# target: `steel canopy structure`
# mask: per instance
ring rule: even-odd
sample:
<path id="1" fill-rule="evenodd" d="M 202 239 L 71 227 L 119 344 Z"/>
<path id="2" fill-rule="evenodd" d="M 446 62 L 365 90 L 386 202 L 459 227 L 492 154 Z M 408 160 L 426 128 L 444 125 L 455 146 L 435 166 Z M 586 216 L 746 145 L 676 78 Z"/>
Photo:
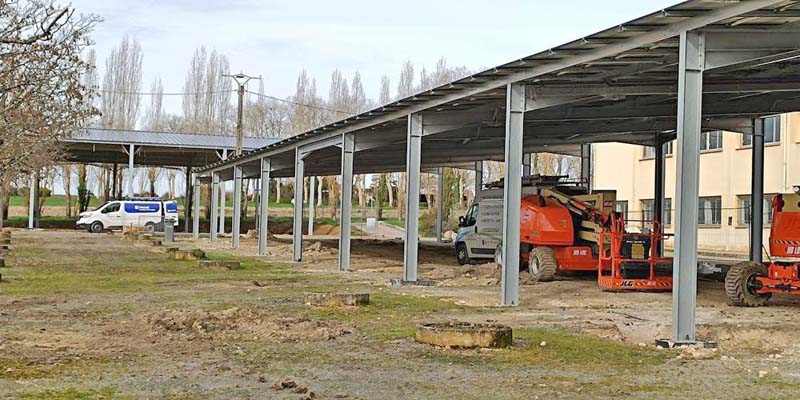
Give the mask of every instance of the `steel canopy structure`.
<path id="1" fill-rule="evenodd" d="M 70 137 L 61 140 L 65 153 L 63 159 L 68 162 L 87 163 L 103 163 L 114 164 L 113 175 L 117 173 L 116 164 L 127 165 L 129 169 L 140 166 L 174 167 L 185 168 L 189 178 L 191 168 L 198 167 L 227 158 L 229 151 L 232 155 L 237 137 L 199 133 L 187 133 L 91 128 L 75 130 Z M 243 148 L 250 151 L 275 143 L 277 138 L 264 138 L 244 137 Z M 128 196 L 134 196 L 133 174 L 129 174 L 126 185 Z M 187 178 L 186 197 L 191 198 L 191 182 Z M 115 197 L 119 195 L 123 188 L 116 188 L 116 179 L 113 179 L 115 188 Z M 187 207 L 186 219 L 188 222 L 190 213 Z M 33 225 L 32 217 L 28 226 Z"/>
<path id="2" fill-rule="evenodd" d="M 695 341 L 695 313 L 699 144 L 700 131 L 721 130 L 753 134 L 754 188 L 759 189 L 763 160 L 763 116 L 800 110 L 800 6 L 797 1 L 781 0 L 716 1 L 690 0 L 555 48 L 549 49 L 383 106 L 289 138 L 227 160 L 195 169 L 196 184 L 211 179 L 213 189 L 222 180 L 232 180 L 239 186 L 243 177 L 262 178 L 262 193 L 268 193 L 269 177 L 296 177 L 295 228 L 302 220 L 302 176 L 342 175 L 346 194 L 354 173 L 408 172 L 406 193 L 410 199 L 419 192 L 419 171 L 445 167 L 478 168 L 483 160 L 506 161 L 504 218 L 502 304 L 518 304 L 518 290 L 520 182 L 524 153 L 551 152 L 587 157 L 586 143 L 617 142 L 656 146 L 658 158 L 663 161 L 662 143 L 676 138 L 677 174 L 673 340 L 680 342 Z M 406 248 L 403 280 L 416 281 L 418 204 L 407 202 Z M 654 179 L 657 217 L 663 213 L 663 162 L 659 162 Z M 347 271 L 349 264 L 349 229 L 340 229 L 340 270 Z M 342 224 L 350 222 L 350 196 L 342 196 Z M 295 229 L 294 260 L 302 258 L 302 233 Z M 266 235 L 260 235 L 260 254 L 266 253 Z M 753 204 L 761 204 L 758 190 L 753 191 Z M 266 232 L 266 218 L 261 218 L 261 232 Z M 237 225 L 234 221 L 234 243 L 238 243 Z M 262 201 L 262 215 L 267 215 L 266 202 Z"/>

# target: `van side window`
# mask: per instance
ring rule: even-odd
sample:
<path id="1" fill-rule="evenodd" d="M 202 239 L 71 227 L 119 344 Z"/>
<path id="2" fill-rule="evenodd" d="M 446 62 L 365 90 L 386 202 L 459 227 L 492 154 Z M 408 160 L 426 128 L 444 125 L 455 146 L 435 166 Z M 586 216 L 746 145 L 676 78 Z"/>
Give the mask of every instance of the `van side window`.
<path id="1" fill-rule="evenodd" d="M 465 226 L 472 226 L 476 224 L 477 220 L 478 212 L 478 208 L 479 204 L 477 203 L 472 206 L 467 215 L 465 219 Z"/>
<path id="2" fill-rule="evenodd" d="M 104 214 L 109 213 L 118 212 L 120 209 L 120 203 L 111 203 L 100 212 Z"/>

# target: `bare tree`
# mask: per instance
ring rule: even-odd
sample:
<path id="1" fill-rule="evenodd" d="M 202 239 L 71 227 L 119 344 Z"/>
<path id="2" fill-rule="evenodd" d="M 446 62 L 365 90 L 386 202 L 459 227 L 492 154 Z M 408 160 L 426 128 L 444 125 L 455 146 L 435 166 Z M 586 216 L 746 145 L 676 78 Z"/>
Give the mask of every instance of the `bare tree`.
<path id="1" fill-rule="evenodd" d="M 101 105 L 102 116 L 101 125 L 106 128 L 119 129 L 134 129 L 139 115 L 141 98 L 142 74 L 143 51 L 137 39 L 125 36 L 119 46 L 114 48 L 106 59 L 105 66 L 105 71 L 102 88 Z"/>
<path id="2" fill-rule="evenodd" d="M 182 130 L 191 132 L 213 134 L 232 134 L 233 122 L 233 109 L 231 102 L 232 87 L 230 79 L 223 76 L 230 73 L 229 61 L 226 56 L 219 54 L 214 49 L 209 53 L 204 46 L 197 49 L 194 54 L 186 77 L 184 90 L 189 94 L 183 97 L 182 107 L 185 125 Z"/>
<path id="3" fill-rule="evenodd" d="M 82 76 L 92 67 L 79 56 L 91 44 L 89 35 L 97 19 L 94 15 L 78 16 L 73 8 L 59 6 L 54 2 L 41 0 L 0 1 L 0 114 L 2 121 L 0 130 L 0 186 L 13 181 L 21 174 L 37 171 L 52 164 L 59 155 L 59 140 L 68 135 L 98 112 L 86 101 L 95 95 L 93 88 L 85 86 Z"/>

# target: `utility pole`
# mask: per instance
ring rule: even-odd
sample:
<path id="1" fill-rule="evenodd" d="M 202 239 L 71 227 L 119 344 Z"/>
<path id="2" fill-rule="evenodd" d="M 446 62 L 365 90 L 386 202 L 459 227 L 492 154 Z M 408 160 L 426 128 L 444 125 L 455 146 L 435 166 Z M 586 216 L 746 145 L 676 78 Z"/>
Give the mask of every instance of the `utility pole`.
<path id="1" fill-rule="evenodd" d="M 255 77 L 246 75 L 240 72 L 239 74 L 233 75 L 223 75 L 223 77 L 230 77 L 234 79 L 238 85 L 238 104 L 237 127 L 237 131 L 235 153 L 238 157 L 242 152 L 243 132 L 243 117 L 244 97 L 246 89 L 246 84 L 253 79 L 260 80 L 262 77 Z"/>

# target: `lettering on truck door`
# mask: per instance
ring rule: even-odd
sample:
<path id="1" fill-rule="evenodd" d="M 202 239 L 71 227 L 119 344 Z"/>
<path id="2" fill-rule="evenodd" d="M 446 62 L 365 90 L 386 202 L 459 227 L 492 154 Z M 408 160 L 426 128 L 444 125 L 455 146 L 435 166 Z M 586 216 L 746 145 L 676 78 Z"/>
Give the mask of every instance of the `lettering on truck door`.
<path id="1" fill-rule="evenodd" d="M 502 237 L 503 199 L 490 199 L 482 201 L 477 217 L 477 233 L 476 238 L 478 242 L 475 247 L 480 248 L 489 249 L 493 252 L 500 243 Z"/>

